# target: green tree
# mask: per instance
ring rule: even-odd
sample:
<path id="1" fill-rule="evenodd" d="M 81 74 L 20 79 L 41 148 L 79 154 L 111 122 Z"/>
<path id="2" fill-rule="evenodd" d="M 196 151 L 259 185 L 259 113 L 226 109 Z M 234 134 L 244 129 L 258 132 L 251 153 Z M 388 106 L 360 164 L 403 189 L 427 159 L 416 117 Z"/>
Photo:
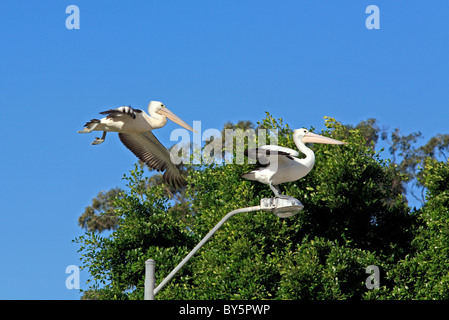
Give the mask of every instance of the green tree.
<path id="1" fill-rule="evenodd" d="M 74 240 L 80 247 L 82 267 L 88 269 L 91 276 L 88 282 L 92 284 L 84 294 L 84 299 L 143 299 L 144 263 L 150 256 L 158 261 L 158 269 L 164 273 L 169 272 L 174 260 L 177 261 L 187 254 L 189 250 L 198 238 L 188 230 L 184 221 L 181 217 L 184 212 L 175 205 L 169 205 L 170 199 L 163 185 L 151 185 L 149 178 L 143 176 L 143 171 L 137 164 L 128 177 L 124 177 L 128 182 L 129 193 L 122 192 L 116 196 L 112 205 L 115 209 L 116 225 L 113 232 L 108 236 L 99 236 L 95 230 L 88 231 Z"/>
<path id="2" fill-rule="evenodd" d="M 326 128 L 322 134 L 346 141 L 346 146 L 312 145 L 316 158 L 316 166 L 304 179 L 282 185 L 284 193 L 296 197 L 305 205 L 305 209 L 290 219 L 281 219 L 267 212 L 259 212 L 235 215 L 214 236 L 158 295 L 157 299 L 330 299 L 371 298 L 376 295 L 365 287 L 365 268 L 373 263 L 390 276 L 385 277 L 384 286 L 375 292 L 389 291 L 395 280 L 394 273 L 416 244 L 417 217 L 410 209 L 400 191 L 393 186 L 396 180 L 404 176 L 389 161 L 381 158 L 360 128 L 350 128 L 326 117 Z M 254 166 L 249 164 L 212 163 L 188 169 L 188 184 L 183 197 L 185 204 L 182 211 L 159 184 L 150 185 L 137 166 L 128 178 L 128 190 L 119 193 L 112 204 L 117 220 L 116 229 L 108 236 L 103 237 L 91 230 L 77 238 L 84 268 L 91 274 L 91 285 L 84 297 L 99 299 L 139 299 L 143 297 L 144 263 L 149 257 L 157 261 L 157 283 L 161 281 L 223 216 L 234 209 L 259 204 L 261 198 L 274 196 L 268 186 L 239 178 L 241 174 L 250 170 Z M 295 148 L 290 127 L 268 115 L 258 126 L 278 133 L 279 145 Z"/>
<path id="3" fill-rule="evenodd" d="M 108 191 L 100 191 L 97 195 L 92 201 L 92 203 L 90 206 L 86 207 L 84 212 L 78 219 L 78 224 L 83 228 L 89 231 L 101 232 L 105 230 L 110 230 L 115 228 L 117 224 L 117 215 L 115 209 L 114 203 L 116 199 L 123 191 L 119 188 L 114 188 Z"/>

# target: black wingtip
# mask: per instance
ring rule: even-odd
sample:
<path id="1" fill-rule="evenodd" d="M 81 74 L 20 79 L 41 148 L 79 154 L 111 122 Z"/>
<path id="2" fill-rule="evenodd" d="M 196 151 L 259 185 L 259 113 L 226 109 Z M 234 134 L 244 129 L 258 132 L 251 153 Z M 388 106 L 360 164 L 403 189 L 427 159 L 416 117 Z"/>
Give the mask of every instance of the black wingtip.
<path id="1" fill-rule="evenodd" d="M 186 186 L 187 184 L 186 180 L 180 174 L 178 175 L 173 176 L 173 172 L 171 175 L 168 171 L 165 171 L 163 175 L 163 177 L 164 181 L 176 190 L 180 189 Z"/>

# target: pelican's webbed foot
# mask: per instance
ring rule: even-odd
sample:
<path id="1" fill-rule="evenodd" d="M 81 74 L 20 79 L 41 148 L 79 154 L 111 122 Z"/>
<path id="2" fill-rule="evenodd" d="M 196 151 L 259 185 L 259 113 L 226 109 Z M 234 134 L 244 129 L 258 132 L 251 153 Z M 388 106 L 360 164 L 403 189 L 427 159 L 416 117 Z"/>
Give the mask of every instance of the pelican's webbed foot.
<path id="1" fill-rule="evenodd" d="M 92 142 L 92 145 L 98 145 L 104 142 L 105 140 L 105 138 L 107 133 L 108 132 L 104 131 L 102 137 L 100 138 L 96 137 L 95 141 Z"/>

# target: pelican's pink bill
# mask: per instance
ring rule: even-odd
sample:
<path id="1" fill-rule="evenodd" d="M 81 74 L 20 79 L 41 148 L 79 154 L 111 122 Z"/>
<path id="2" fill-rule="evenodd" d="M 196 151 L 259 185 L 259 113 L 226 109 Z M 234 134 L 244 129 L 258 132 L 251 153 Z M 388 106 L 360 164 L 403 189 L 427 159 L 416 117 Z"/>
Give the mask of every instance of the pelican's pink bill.
<path id="1" fill-rule="evenodd" d="M 338 145 L 345 144 L 347 143 L 338 140 L 323 136 L 314 133 L 308 132 L 307 132 L 303 138 L 302 141 L 304 143 L 316 143 L 327 144 L 331 144 Z"/>
<path id="2" fill-rule="evenodd" d="M 196 133 L 198 132 L 195 130 L 181 119 L 168 109 L 169 108 L 164 107 L 160 109 L 159 108 L 158 113 L 165 116 L 172 121 L 185 128 L 186 129 Z"/>

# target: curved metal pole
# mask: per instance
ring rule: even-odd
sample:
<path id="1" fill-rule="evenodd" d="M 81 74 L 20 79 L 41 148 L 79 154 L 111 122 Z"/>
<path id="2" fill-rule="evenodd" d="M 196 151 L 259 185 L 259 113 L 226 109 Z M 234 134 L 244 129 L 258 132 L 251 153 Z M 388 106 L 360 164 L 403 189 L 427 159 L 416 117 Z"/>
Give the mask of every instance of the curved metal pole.
<path id="1" fill-rule="evenodd" d="M 209 239 L 228 219 L 233 216 L 239 213 L 255 211 L 261 210 L 261 205 L 257 206 L 250 207 L 237 209 L 230 212 L 220 220 L 218 224 L 200 241 L 197 245 L 178 265 L 154 290 L 154 294 L 150 297 L 153 298 L 173 277 L 192 257 Z"/>

